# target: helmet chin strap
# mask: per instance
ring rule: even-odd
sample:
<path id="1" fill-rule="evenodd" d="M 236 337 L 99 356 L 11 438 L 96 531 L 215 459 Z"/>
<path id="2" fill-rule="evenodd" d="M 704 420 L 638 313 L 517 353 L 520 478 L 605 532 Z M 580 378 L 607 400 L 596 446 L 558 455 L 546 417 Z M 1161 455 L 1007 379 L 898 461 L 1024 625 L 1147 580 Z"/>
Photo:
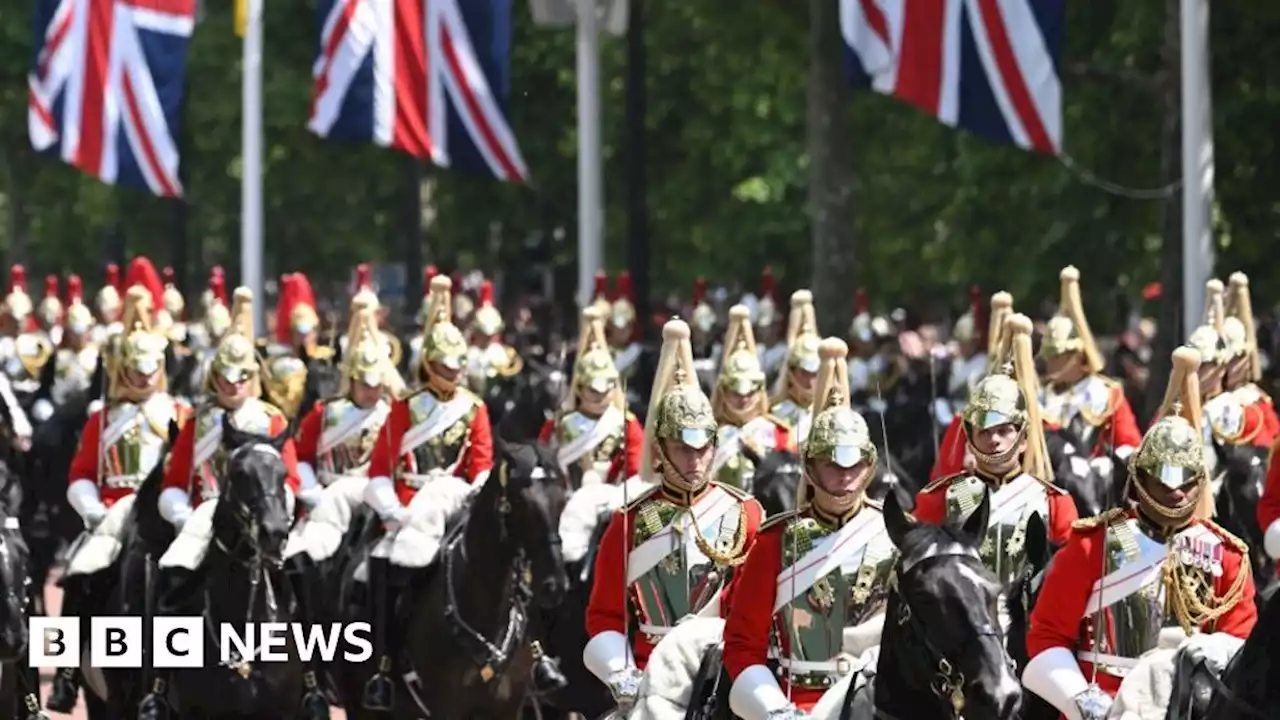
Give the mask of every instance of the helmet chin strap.
<path id="1" fill-rule="evenodd" d="M 685 492 L 695 492 L 706 486 L 710 480 L 704 478 L 700 483 L 690 479 L 675 466 L 668 458 L 663 445 L 659 440 L 656 450 L 659 457 L 663 479 L 673 485 L 678 489 Z"/>
<path id="2" fill-rule="evenodd" d="M 1018 455 L 1021 451 L 1020 447 L 1027 434 L 1026 426 L 1024 424 L 1020 429 L 1017 437 L 1006 450 L 995 453 L 984 453 L 977 449 L 972 440 L 967 438 L 968 448 L 973 455 L 979 470 L 991 475 L 1002 477 L 1012 471 L 1018 464 Z"/>
<path id="3" fill-rule="evenodd" d="M 1134 500 L 1139 509 L 1147 519 L 1156 524 L 1167 531 L 1172 531 L 1180 529 L 1188 524 L 1195 512 L 1203 487 L 1199 488 L 1188 501 L 1177 507 L 1173 508 L 1168 507 L 1156 501 L 1140 479 L 1131 475 L 1128 481 L 1134 492 Z"/>

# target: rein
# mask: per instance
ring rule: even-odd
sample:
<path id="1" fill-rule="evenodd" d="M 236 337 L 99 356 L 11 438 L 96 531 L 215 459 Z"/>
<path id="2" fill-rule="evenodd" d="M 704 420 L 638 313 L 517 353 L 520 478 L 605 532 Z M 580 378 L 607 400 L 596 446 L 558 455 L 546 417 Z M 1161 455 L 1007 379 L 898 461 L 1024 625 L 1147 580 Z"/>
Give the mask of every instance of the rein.
<path id="1" fill-rule="evenodd" d="M 953 551 L 931 556 L 896 569 L 890 580 L 890 593 L 899 603 L 895 621 L 897 626 L 905 629 L 908 635 L 923 646 L 932 665 L 923 673 L 908 673 L 908 676 L 915 675 L 930 677 L 929 687 L 935 697 L 942 702 L 949 718 L 956 720 L 961 717 L 966 701 L 964 691 L 967 681 L 965 676 L 936 644 L 930 640 L 928 629 L 916 615 L 899 586 L 899 577 L 905 577 L 916 568 L 932 560 L 945 557 L 957 557 L 972 564 L 976 567 L 981 567 L 979 558 L 975 555 Z M 972 643 L 986 637 L 1000 637 L 999 630 L 989 622 L 981 625 L 956 651 L 963 651 Z M 893 715 L 877 708 L 874 714 L 884 720 L 900 720 Z"/>

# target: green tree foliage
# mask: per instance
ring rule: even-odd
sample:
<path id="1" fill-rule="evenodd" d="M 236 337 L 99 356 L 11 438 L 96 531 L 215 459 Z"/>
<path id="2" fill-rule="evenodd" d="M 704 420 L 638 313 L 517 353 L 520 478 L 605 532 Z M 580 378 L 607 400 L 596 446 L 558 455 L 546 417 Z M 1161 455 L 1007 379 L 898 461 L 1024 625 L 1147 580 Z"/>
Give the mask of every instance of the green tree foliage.
<path id="1" fill-rule="evenodd" d="M 1130 294 L 1157 277 L 1162 204 L 1104 193 L 1059 160 L 1005 148 L 946 128 L 915 110 L 868 92 L 853 93 L 845 123 L 856 166 L 852 178 L 859 277 L 879 303 L 930 300 L 959 308 L 970 283 L 1010 290 L 1024 310 L 1056 296 L 1056 269 L 1070 262 L 1081 267 L 1091 311 L 1109 315 L 1115 290 Z M 718 283 L 749 282 L 770 262 L 788 287 L 808 282 L 812 267 L 806 111 L 809 5 L 781 0 L 734 3 L 648 1 L 649 186 L 655 291 L 687 291 L 697 274 Z M 379 148 L 323 142 L 306 131 L 317 25 L 313 2 L 266 4 L 265 106 L 268 268 L 340 277 L 360 260 L 388 260 L 402 256 L 409 174 L 400 155 Z M 427 171 L 427 259 L 485 267 L 514 255 L 527 234 L 564 229 L 556 250 L 563 262 L 572 262 L 576 217 L 574 33 L 533 27 L 525 3 L 517 0 L 511 99 L 512 120 L 534 179 L 528 187 L 504 185 L 452 171 Z M 26 78 L 31 52 L 31 5 L 27 1 L 0 15 L 0 243 L 36 271 L 76 271 L 96 279 L 106 237 L 118 226 L 130 248 L 165 261 L 179 225 L 173 202 L 105 185 L 31 152 L 26 140 Z M 1065 149 L 1078 166 L 1124 186 L 1160 186 L 1160 91 L 1169 78 L 1159 62 L 1165 17 L 1159 3 L 1068 3 L 1067 45 L 1061 65 L 1065 88 Z M 1265 73 L 1280 63 L 1280 8 L 1264 3 L 1213 3 L 1214 74 L 1220 270 L 1252 270 L 1260 308 L 1273 302 L 1270 258 L 1278 215 L 1274 126 L 1280 95 Z M 232 2 L 209 2 L 191 49 L 184 143 L 188 213 L 185 235 L 198 265 L 238 266 L 240 147 L 240 41 L 232 32 Z M 607 255 L 616 270 L 625 256 L 625 42 L 606 37 L 602 72 Z M 487 242 L 497 227 L 502 243 Z"/>

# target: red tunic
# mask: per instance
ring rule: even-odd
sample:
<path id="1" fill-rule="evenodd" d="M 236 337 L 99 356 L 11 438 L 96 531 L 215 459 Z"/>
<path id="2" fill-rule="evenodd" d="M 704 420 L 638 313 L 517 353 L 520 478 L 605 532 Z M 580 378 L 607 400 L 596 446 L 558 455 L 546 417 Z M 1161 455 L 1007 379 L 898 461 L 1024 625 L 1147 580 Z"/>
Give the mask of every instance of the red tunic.
<path id="1" fill-rule="evenodd" d="M 1105 523 L 1072 529 L 1068 543 L 1055 555 L 1032 614 L 1027 640 L 1028 655 L 1032 658 L 1053 647 L 1068 648 L 1073 654 L 1092 650 L 1092 622 L 1085 621 L 1086 607 L 1094 585 L 1102 574 L 1106 539 Z M 1239 602 L 1215 622 L 1200 629 L 1205 632 L 1225 632 L 1240 638 L 1248 637 L 1257 619 L 1253 582 L 1250 576 L 1245 581 L 1244 593 Z M 1202 522 L 1223 541 L 1223 574 L 1214 580 L 1214 593 L 1219 596 L 1225 593 L 1248 562 L 1243 545 L 1212 522 Z M 1114 697 L 1122 679 L 1100 671 L 1097 676 L 1099 685 Z M 1086 679 L 1092 677 L 1092 663 L 1080 661 L 1079 666 Z"/>
<path id="2" fill-rule="evenodd" d="M 402 475 L 405 471 L 414 472 L 415 462 L 412 453 L 400 454 L 403 436 L 413 427 L 409 406 L 410 397 L 393 401 L 387 421 L 383 424 L 371 456 L 368 474 L 369 478 L 384 477 L 393 477 L 397 495 L 403 505 L 407 506 L 418 490 L 404 482 Z M 472 395 L 477 407 L 468 429 L 467 441 L 462 450 L 463 456 L 457 464 L 455 474 L 473 483 L 487 475 L 494 465 L 492 436 L 488 412 L 484 403 Z M 457 389 L 458 393 L 467 393 L 465 389 Z M 431 468 L 422 468 L 423 473 Z"/>
<path id="3" fill-rule="evenodd" d="M 746 669 L 755 665 L 765 665 L 768 661 L 775 622 L 784 622 L 782 615 L 774 613 L 778 575 L 783 571 L 783 539 L 788 523 L 778 522 L 767 527 L 759 536 L 746 561 L 739 570 L 735 581 L 734 602 L 728 612 L 723 638 L 723 661 L 732 683 Z M 809 711 L 816 705 L 825 691 L 821 689 L 794 687 L 791 692 L 791 700 L 802 710 Z M 788 632 L 778 632 L 782 645 L 782 656 L 789 657 Z M 783 693 L 788 693 L 786 672 L 778 681 Z"/>
<path id="4" fill-rule="evenodd" d="M 196 441 L 197 422 L 189 422 L 184 424 L 177 439 L 171 448 L 161 490 L 176 488 L 187 492 L 193 508 L 199 505 L 203 500 L 203 481 L 199 473 L 194 472 L 193 464 Z M 288 439 L 280 451 L 286 470 L 285 484 L 296 494 L 301 485 L 297 467 L 297 456 L 293 439 Z M 277 436 L 288 428 L 288 419 L 278 411 L 271 414 L 269 431 L 272 436 Z"/>
<path id="5" fill-rule="evenodd" d="M 88 417 L 77 448 L 69 467 L 68 478 L 73 482 L 79 480 L 92 480 L 97 483 L 101 501 L 108 507 L 121 498 L 133 494 L 134 489 L 125 487 L 113 487 L 106 484 L 100 454 L 104 448 L 100 448 L 103 417 L 109 408 L 105 407 L 92 412 Z M 183 403 L 175 401 L 175 419 L 185 429 L 185 421 L 191 409 Z"/>
<path id="6" fill-rule="evenodd" d="M 301 420 L 295 440 L 297 461 L 307 463 L 315 467 L 317 460 L 318 446 L 324 427 L 324 416 L 326 404 L 322 401 L 314 404 L 306 416 Z"/>
<path id="7" fill-rule="evenodd" d="M 1099 430 L 1094 448 L 1093 457 L 1099 457 L 1123 448 L 1134 450 L 1141 444 L 1142 434 L 1131 406 L 1119 384 L 1110 387 L 1112 414 Z"/>
<path id="8" fill-rule="evenodd" d="M 623 551 L 624 533 L 623 510 L 615 513 L 601 540 L 594 568 L 594 582 L 586 611 L 586 628 L 589 639 L 605 631 L 615 631 L 625 635 L 628 625 L 634 630 L 638 622 L 634 608 L 635 596 L 633 588 L 626 586 L 626 555 Z M 758 502 L 753 497 L 744 500 L 745 510 L 746 535 L 744 547 L 750 554 L 753 549 L 764 513 Z M 635 632 L 633 650 L 637 666 L 642 671 L 654 646 L 643 633 Z M 740 574 L 735 572 L 733 580 L 720 590 L 720 610 L 722 618 L 728 612 L 736 595 L 736 587 Z M 625 527 L 630 531 L 635 527 L 636 517 L 644 505 L 644 501 L 635 503 L 626 510 L 627 516 Z M 623 605 L 633 605 L 629 620 L 624 622 L 627 611 Z M 624 603 L 624 590 L 631 603 Z"/>
<path id="9" fill-rule="evenodd" d="M 620 452 L 615 452 L 606 479 L 610 483 L 616 483 L 639 474 L 643 448 L 644 436 L 643 427 L 635 416 L 628 412 L 626 418 L 624 442 Z M 544 445 L 550 443 L 554 435 L 555 427 L 555 419 L 548 419 L 539 432 L 538 441 Z"/>
<path id="10" fill-rule="evenodd" d="M 961 415 L 957 413 L 953 418 L 940 443 L 937 456 L 929 474 L 929 481 L 932 482 L 942 478 L 957 474 L 963 471 L 967 445 Z"/>
<path id="11" fill-rule="evenodd" d="M 1069 494 L 1055 487 L 1043 489 L 1047 496 L 1049 515 L 1045 520 L 1050 541 L 1056 545 L 1061 545 L 1067 541 L 1073 524 L 1079 517 L 1074 501 Z M 916 495 L 916 505 L 913 514 L 918 521 L 935 525 L 942 525 L 948 520 L 947 501 L 947 491 L 953 479 L 967 476 L 963 474 L 958 474 L 930 483 Z"/>

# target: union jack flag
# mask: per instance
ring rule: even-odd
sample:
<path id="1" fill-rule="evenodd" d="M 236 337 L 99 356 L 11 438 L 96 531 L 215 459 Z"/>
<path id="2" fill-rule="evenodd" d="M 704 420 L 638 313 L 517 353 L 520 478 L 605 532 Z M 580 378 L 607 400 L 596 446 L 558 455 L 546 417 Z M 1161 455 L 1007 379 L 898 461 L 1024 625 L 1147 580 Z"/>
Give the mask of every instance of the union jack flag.
<path id="1" fill-rule="evenodd" d="M 313 69 L 315 81 L 309 129 L 321 137 L 368 142 L 397 149 L 445 168 L 456 164 L 486 172 L 503 181 L 524 182 L 529 175 L 505 111 L 511 23 L 511 0 L 362 0 L 319 0 L 320 40 L 319 55 Z"/>
<path id="2" fill-rule="evenodd" d="M 959 127 L 992 140 L 1048 154 L 1060 153 L 1062 136 L 1062 89 L 1058 67 L 1065 17 L 1065 0 L 841 0 L 841 27 L 854 84 L 866 86 L 909 103 L 933 115 L 948 126 Z"/>
<path id="3" fill-rule="evenodd" d="M 121 184 L 149 189 L 155 195 L 177 197 L 183 193 L 179 179 L 178 120 L 184 90 L 186 57 L 193 29 L 196 0 L 38 0 L 35 50 L 29 77 L 29 135 L 33 148 L 40 152 L 56 148 L 64 161 L 109 184 Z"/>

